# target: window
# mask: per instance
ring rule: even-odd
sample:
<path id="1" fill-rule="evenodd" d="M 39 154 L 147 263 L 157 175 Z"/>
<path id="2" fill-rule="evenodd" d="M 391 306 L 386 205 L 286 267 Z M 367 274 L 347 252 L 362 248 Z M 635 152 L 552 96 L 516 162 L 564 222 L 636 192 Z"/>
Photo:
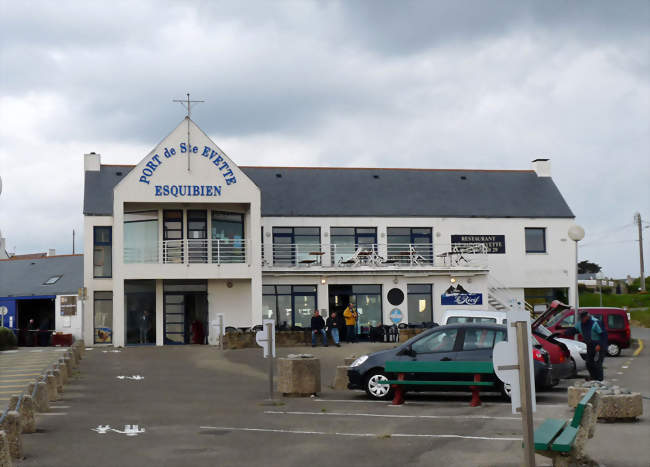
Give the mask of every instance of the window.
<path id="1" fill-rule="evenodd" d="M 568 315 L 563 319 L 559 325 L 560 328 L 567 328 L 574 327 L 575 323 L 575 315 L 572 311 L 572 313 Z M 548 324 L 552 325 L 551 323 Z"/>
<path id="2" fill-rule="evenodd" d="M 220 264 L 223 263 L 245 263 L 244 226 L 244 215 L 240 213 L 213 211 L 212 214 L 211 231 L 212 245 L 212 262 Z"/>
<path id="3" fill-rule="evenodd" d="M 112 292 L 96 291 L 94 294 L 93 310 L 94 324 L 94 344 L 103 343 L 109 344 L 112 343 L 112 323 L 113 319 Z"/>
<path id="4" fill-rule="evenodd" d="M 307 262 L 311 263 L 320 261 L 320 256 L 310 254 L 320 252 L 321 245 L 320 240 L 320 227 L 273 227 L 273 260 L 274 264 L 288 264 L 292 265 Z"/>
<path id="5" fill-rule="evenodd" d="M 377 237 L 376 228 L 372 227 L 332 227 L 330 233 L 332 264 L 337 264 L 349 260 L 355 253 L 358 249 L 371 250 L 376 250 Z"/>
<path id="6" fill-rule="evenodd" d="M 94 227 L 94 239 L 93 262 L 93 276 L 96 278 L 108 278 L 112 277 L 112 227 L 108 226 L 109 227 Z"/>
<path id="7" fill-rule="evenodd" d="M 525 228 L 525 239 L 526 253 L 546 253 L 546 247 L 545 228 Z"/>
<path id="8" fill-rule="evenodd" d="M 61 316 L 75 316 L 77 309 L 77 296 L 73 295 L 69 296 L 61 296 L 60 303 L 60 308 L 61 306 L 60 312 Z"/>
<path id="9" fill-rule="evenodd" d="M 608 328 L 613 330 L 616 329 L 616 330 L 621 329 L 625 329 L 625 320 L 623 316 L 619 314 L 609 314 L 607 320 L 608 324 Z"/>
<path id="10" fill-rule="evenodd" d="M 432 284 L 407 284 L 408 306 L 408 323 L 425 323 L 433 321 L 432 292 Z"/>
<path id="11" fill-rule="evenodd" d="M 451 352 L 453 351 L 458 329 L 447 329 L 449 330 L 438 331 L 418 340 L 412 344 L 412 350 L 418 354 L 423 353 L 432 353 Z"/>
<path id="12" fill-rule="evenodd" d="M 46 281 L 42 284 L 45 285 L 51 285 L 56 283 L 62 276 L 63 275 L 58 275 L 50 277 L 47 281 Z"/>
<path id="13" fill-rule="evenodd" d="M 490 349 L 494 346 L 495 332 L 494 330 L 471 328 L 467 328 L 465 331 L 465 335 L 463 345 L 463 350 L 471 350 Z"/>
<path id="14" fill-rule="evenodd" d="M 432 237 L 432 228 L 389 227 L 387 229 L 388 255 L 388 259 L 400 263 L 408 263 L 416 259 L 420 263 L 422 262 L 429 263 L 433 262 Z"/>
<path id="15" fill-rule="evenodd" d="M 263 319 L 275 319 L 280 328 L 298 327 L 303 328 L 309 328 L 311 325 L 311 319 L 313 312 L 317 307 L 316 294 L 316 286 L 309 285 L 303 286 L 265 285 L 263 288 Z"/>
<path id="16" fill-rule="evenodd" d="M 124 261 L 126 264 L 131 263 L 158 263 L 158 211 L 145 211 L 143 212 L 130 212 L 124 214 Z"/>
<path id="17" fill-rule="evenodd" d="M 184 263 L 183 233 L 183 210 L 163 210 L 163 258 L 165 263 Z"/>

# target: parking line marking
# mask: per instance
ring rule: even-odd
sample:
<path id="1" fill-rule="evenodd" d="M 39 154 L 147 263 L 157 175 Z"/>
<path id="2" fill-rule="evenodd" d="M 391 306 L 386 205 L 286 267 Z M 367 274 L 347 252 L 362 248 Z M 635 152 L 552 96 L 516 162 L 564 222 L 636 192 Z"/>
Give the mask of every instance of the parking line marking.
<path id="1" fill-rule="evenodd" d="M 639 355 L 643 348 L 644 347 L 642 339 L 637 339 L 638 344 L 638 348 L 634 351 L 633 356 L 635 357 Z"/>
<path id="2" fill-rule="evenodd" d="M 56 416 L 67 415 L 67 413 L 65 412 L 59 412 L 55 413 L 51 412 L 46 412 L 42 413 L 38 413 L 37 416 Z"/>
<path id="3" fill-rule="evenodd" d="M 71 407 L 66 405 L 56 406 L 53 405 L 48 408 L 53 409 L 66 409 Z"/>
<path id="4" fill-rule="evenodd" d="M 201 426 L 200 429 L 224 431 L 238 431 L 261 432 L 281 433 L 292 434 L 320 435 L 339 436 L 362 437 L 381 437 L 385 436 L 406 438 L 411 437 L 438 438 L 454 438 L 478 440 L 516 441 L 520 441 L 523 439 L 518 437 L 494 437 L 472 436 L 449 434 L 410 434 L 398 433 L 394 434 L 358 433 L 332 432 L 313 431 L 258 428 L 230 427 Z"/>
<path id="5" fill-rule="evenodd" d="M 292 411 L 265 411 L 264 413 L 269 414 L 302 415 L 348 416 L 370 417 L 401 418 L 435 419 L 452 419 L 456 418 L 461 419 L 485 419 L 508 420 L 515 420 L 520 422 L 521 418 L 517 417 L 491 416 L 483 415 L 409 415 L 387 414 L 350 413 L 338 412 L 314 412 Z"/>

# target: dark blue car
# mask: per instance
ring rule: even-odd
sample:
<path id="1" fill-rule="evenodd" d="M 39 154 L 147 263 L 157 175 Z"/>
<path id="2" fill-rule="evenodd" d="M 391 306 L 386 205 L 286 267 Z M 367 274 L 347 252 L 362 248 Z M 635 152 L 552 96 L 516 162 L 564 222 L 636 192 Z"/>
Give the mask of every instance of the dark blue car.
<path id="1" fill-rule="evenodd" d="M 392 397 L 392 391 L 388 385 L 378 384 L 381 380 L 392 379 L 384 370 L 385 361 L 492 361 L 492 348 L 496 343 L 507 339 L 506 327 L 501 325 L 474 323 L 439 326 L 423 332 L 394 348 L 359 357 L 348 369 L 349 389 L 363 389 L 372 399 L 386 399 Z M 551 367 L 547 353 L 541 348 L 533 348 L 535 383 L 537 388 L 545 388 L 551 386 Z M 472 380 L 472 375 L 446 374 L 412 374 L 406 379 L 442 380 L 446 381 L 461 380 Z M 509 397 L 509 388 L 504 386 L 495 374 L 484 376 L 484 381 L 496 381 L 496 387 L 504 396 Z M 457 386 L 436 386 L 436 391 L 443 390 L 459 391 Z M 427 391 L 421 386 L 406 386 L 405 389 L 411 391 Z"/>

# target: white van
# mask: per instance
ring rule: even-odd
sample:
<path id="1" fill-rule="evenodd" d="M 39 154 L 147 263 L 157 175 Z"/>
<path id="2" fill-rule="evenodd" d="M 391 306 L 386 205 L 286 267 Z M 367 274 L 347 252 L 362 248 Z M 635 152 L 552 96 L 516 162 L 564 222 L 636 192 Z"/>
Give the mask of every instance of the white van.
<path id="1" fill-rule="evenodd" d="M 449 310 L 444 312 L 441 325 L 461 323 L 481 323 L 502 324 L 506 324 L 506 313 L 498 311 L 463 310 Z"/>

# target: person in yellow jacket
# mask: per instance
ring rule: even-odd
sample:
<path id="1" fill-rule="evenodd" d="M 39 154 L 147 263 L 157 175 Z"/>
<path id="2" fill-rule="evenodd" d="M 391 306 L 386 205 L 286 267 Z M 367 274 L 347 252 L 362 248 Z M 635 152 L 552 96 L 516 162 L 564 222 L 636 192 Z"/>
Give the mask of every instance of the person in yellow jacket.
<path id="1" fill-rule="evenodd" d="M 358 315 L 352 303 L 349 303 L 348 307 L 344 311 L 343 315 L 345 319 L 346 329 L 346 339 L 348 343 L 356 342 L 356 322 Z"/>

